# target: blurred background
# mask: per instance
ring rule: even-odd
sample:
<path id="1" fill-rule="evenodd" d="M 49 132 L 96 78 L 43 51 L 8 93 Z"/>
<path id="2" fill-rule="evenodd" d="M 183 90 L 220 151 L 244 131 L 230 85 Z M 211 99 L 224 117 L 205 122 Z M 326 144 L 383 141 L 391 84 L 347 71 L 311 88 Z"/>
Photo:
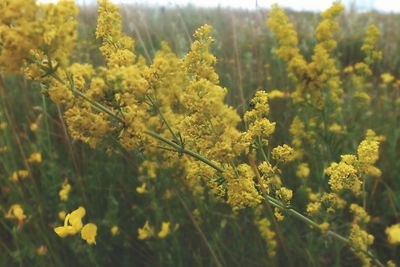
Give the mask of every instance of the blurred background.
<path id="1" fill-rule="evenodd" d="M 173 1 L 169 0 L 114 0 L 113 3 L 124 4 L 136 4 L 152 6 L 160 6 L 169 7 L 190 5 L 200 7 L 219 7 L 252 9 L 261 8 L 269 8 L 272 4 L 277 3 L 281 6 L 299 11 L 321 11 L 328 8 L 332 3 L 334 1 L 328 0 L 315 1 L 313 0 L 305 0 L 301 1 L 293 0 L 249 0 L 245 1 L 237 0 L 205 0 L 201 1 L 187 0 L 177 0 Z M 400 12 L 400 1 L 386 0 L 343 0 L 342 3 L 349 7 L 355 8 L 360 11 L 369 11 L 374 10 L 382 12 Z M 77 3 L 85 5 L 97 3 L 95 0 L 76 0 Z M 50 2 L 55 2 L 58 0 L 40 0 L 39 2 L 49 3 Z"/>

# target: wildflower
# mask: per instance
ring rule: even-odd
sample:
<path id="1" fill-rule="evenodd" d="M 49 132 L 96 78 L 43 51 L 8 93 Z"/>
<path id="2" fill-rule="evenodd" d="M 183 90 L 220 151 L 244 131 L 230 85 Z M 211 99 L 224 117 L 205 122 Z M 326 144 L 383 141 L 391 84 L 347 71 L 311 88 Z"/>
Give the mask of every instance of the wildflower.
<path id="1" fill-rule="evenodd" d="M 342 125 L 341 127 L 338 123 L 334 123 L 332 124 L 328 127 L 328 129 L 329 131 L 336 134 L 339 134 L 343 132 L 343 130 Z"/>
<path id="2" fill-rule="evenodd" d="M 301 77 L 306 71 L 306 62 L 304 58 L 300 53 L 300 49 L 298 47 L 298 39 L 297 34 L 292 23 L 290 23 L 288 18 L 285 14 L 283 9 L 275 5 L 271 9 L 269 18 L 267 22 L 273 32 L 277 38 L 280 46 L 275 53 L 281 58 L 288 63 L 288 72 L 290 77 L 296 79 L 301 79 Z"/>
<path id="3" fill-rule="evenodd" d="M 246 112 L 244 116 L 244 120 L 249 124 L 249 130 L 245 133 L 248 139 L 253 142 L 259 137 L 267 141 L 272 134 L 275 130 L 275 123 L 271 122 L 266 118 L 269 113 L 268 94 L 264 91 L 257 91 L 251 102 L 254 108 Z"/>
<path id="4" fill-rule="evenodd" d="M 14 171 L 10 177 L 8 178 L 11 180 L 16 182 L 23 178 L 25 178 L 29 176 L 29 172 L 26 170 L 17 170 L 19 171 Z"/>
<path id="5" fill-rule="evenodd" d="M 208 47 L 215 41 L 210 35 L 213 29 L 211 25 L 205 24 L 198 28 L 195 33 L 194 36 L 196 39 L 192 45 L 191 51 L 186 55 L 185 60 L 185 66 L 188 72 L 192 74 L 194 80 L 198 80 L 202 78 L 208 80 L 213 83 L 217 85 L 219 79 L 213 67 L 216 62 L 216 57 L 210 53 L 209 54 Z"/>
<path id="6" fill-rule="evenodd" d="M 81 234 L 82 239 L 86 241 L 89 245 L 96 244 L 96 240 L 95 240 L 97 233 L 97 227 L 96 225 L 92 223 L 89 223 L 82 227 Z"/>
<path id="7" fill-rule="evenodd" d="M 64 221 L 66 217 L 66 215 L 67 215 L 65 211 L 61 211 L 59 212 L 58 213 L 58 218 L 62 221 Z"/>
<path id="8" fill-rule="evenodd" d="M 138 239 L 140 240 L 144 240 L 149 238 L 153 236 L 154 235 L 154 231 L 153 227 L 151 227 L 148 221 L 146 221 L 143 227 L 138 229 Z"/>
<path id="9" fill-rule="evenodd" d="M 311 215 L 312 215 L 318 212 L 319 210 L 320 212 L 321 207 L 321 203 L 319 202 L 312 202 L 307 205 L 307 213 Z"/>
<path id="10" fill-rule="evenodd" d="M 269 92 L 268 93 L 268 98 L 272 100 L 273 99 L 281 99 L 286 97 L 286 95 L 283 91 L 277 90 L 273 90 Z"/>
<path id="11" fill-rule="evenodd" d="M 62 186 L 61 190 L 59 192 L 59 196 L 61 201 L 66 201 L 68 200 L 68 196 L 71 189 L 71 185 L 68 183 L 64 183 Z"/>
<path id="12" fill-rule="evenodd" d="M 278 146 L 273 149 L 271 155 L 272 153 L 272 158 L 278 161 L 283 162 L 289 162 L 294 160 L 295 158 L 295 156 L 294 149 L 289 146 L 285 144 L 282 146 Z"/>
<path id="13" fill-rule="evenodd" d="M 258 229 L 263 239 L 264 239 L 268 246 L 268 254 L 271 258 L 275 256 L 276 254 L 277 241 L 276 240 L 276 235 L 271 225 L 270 221 L 266 218 L 261 218 L 263 219 L 258 220 L 255 222 Z"/>
<path id="14" fill-rule="evenodd" d="M 121 16 L 118 11 L 118 7 L 107 0 L 99 0 L 99 7 L 98 12 L 99 14 L 97 22 L 96 34 L 96 38 L 102 40 L 102 45 L 100 48 L 101 53 L 105 56 L 108 66 L 111 67 L 128 66 L 134 62 L 135 56 L 132 50 L 134 43 L 132 39 L 122 34 L 122 29 Z"/>
<path id="15" fill-rule="evenodd" d="M 374 63 L 374 61 L 378 60 L 382 58 L 382 52 L 377 49 L 377 44 L 380 36 L 380 32 L 378 27 L 374 25 L 370 25 L 367 30 L 361 50 L 363 51 L 366 56 L 364 60 L 366 64 L 370 65 Z"/>
<path id="16" fill-rule="evenodd" d="M 240 164 L 235 171 L 231 168 L 224 173 L 227 180 L 227 192 L 228 198 L 227 202 L 232 206 L 233 210 L 237 210 L 242 209 L 246 207 L 254 207 L 261 203 L 263 198 L 255 188 L 255 184 L 253 178 L 253 174 L 252 170 L 250 166 L 246 164 Z"/>
<path id="17" fill-rule="evenodd" d="M 298 165 L 296 172 L 296 176 L 300 178 L 304 178 L 303 179 L 308 177 L 310 173 L 310 171 L 309 167 L 307 163 L 302 163 Z"/>
<path id="18" fill-rule="evenodd" d="M 349 238 L 350 243 L 353 251 L 359 258 L 364 266 L 370 266 L 370 261 L 372 260 L 363 252 L 368 250 L 368 246 L 373 244 L 374 240 L 374 236 L 361 229 L 359 225 L 353 223 L 351 227 Z"/>
<path id="19" fill-rule="evenodd" d="M 347 189 L 351 190 L 355 194 L 357 195 L 361 193 L 361 181 L 356 168 L 353 166 L 342 161 L 339 163 L 332 163 L 324 172 L 330 176 L 329 183 L 330 187 L 334 192 L 338 192 L 342 190 Z"/>
<path id="20" fill-rule="evenodd" d="M 163 222 L 162 225 L 161 230 L 158 234 L 158 237 L 161 239 L 165 238 L 171 231 L 170 228 L 170 222 Z"/>
<path id="21" fill-rule="evenodd" d="M 20 204 L 13 204 L 9 209 L 6 215 L 5 214 L 5 218 L 10 219 L 16 219 L 20 222 L 22 222 L 26 217 L 25 213 L 24 215 L 24 211 L 22 208 Z"/>
<path id="22" fill-rule="evenodd" d="M 136 187 L 136 189 L 137 193 L 142 194 L 143 194 L 147 191 L 146 188 L 146 183 L 143 183 L 140 187 Z"/>
<path id="23" fill-rule="evenodd" d="M 42 157 L 40 152 L 36 152 L 34 153 L 33 153 L 29 156 L 28 161 L 30 163 L 41 163 L 42 161 Z"/>
<path id="24" fill-rule="evenodd" d="M 319 225 L 320 229 L 323 233 L 325 233 L 329 230 L 330 224 L 328 222 L 324 222 Z"/>
<path id="25" fill-rule="evenodd" d="M 386 228 L 385 233 L 387 234 L 388 238 L 388 242 L 391 244 L 399 244 L 400 242 L 400 222 L 399 224 L 395 224 L 391 226 Z"/>
<path id="26" fill-rule="evenodd" d="M 293 195 L 293 191 L 285 187 L 281 187 L 280 189 L 275 192 L 276 196 L 283 201 L 288 204 L 289 204 L 291 199 L 292 199 Z"/>
<path id="27" fill-rule="evenodd" d="M 113 225 L 110 231 L 113 237 L 114 236 L 115 236 L 119 234 L 120 230 L 118 226 L 114 225 L 114 227 Z"/>
<path id="28" fill-rule="evenodd" d="M 275 208 L 274 211 L 274 215 L 277 221 L 283 221 L 284 217 L 284 216 L 278 208 Z"/>
<path id="29" fill-rule="evenodd" d="M 82 107 L 74 106 L 66 111 L 64 115 L 71 135 L 74 138 L 82 141 L 88 144 L 93 148 L 97 146 L 101 141 L 104 136 L 111 131 L 110 125 L 106 115 L 103 113 L 96 113 L 91 109 L 87 107 Z"/>
<path id="30" fill-rule="evenodd" d="M 394 81 L 395 77 L 394 79 L 394 76 L 389 73 L 383 73 L 382 75 L 381 73 L 381 78 L 383 83 L 385 84 L 389 84 Z"/>
<path id="31" fill-rule="evenodd" d="M 55 233 L 58 235 L 62 238 L 64 238 L 69 235 L 74 235 L 79 232 L 82 228 L 83 224 L 82 223 L 82 218 L 85 216 L 86 212 L 85 208 L 81 207 L 77 208 L 79 209 L 74 210 L 71 214 L 67 214 L 64 221 L 64 226 L 62 226 L 54 228 Z"/>
<path id="32" fill-rule="evenodd" d="M 39 127 L 37 123 L 31 123 L 30 125 L 30 129 L 32 132 L 36 132 L 38 128 Z"/>
<path id="33" fill-rule="evenodd" d="M 354 203 L 353 202 L 350 206 L 350 210 L 354 215 L 355 219 L 354 220 L 355 223 L 361 223 L 359 222 L 367 223 L 370 221 L 370 217 L 363 207 L 360 206 Z"/>

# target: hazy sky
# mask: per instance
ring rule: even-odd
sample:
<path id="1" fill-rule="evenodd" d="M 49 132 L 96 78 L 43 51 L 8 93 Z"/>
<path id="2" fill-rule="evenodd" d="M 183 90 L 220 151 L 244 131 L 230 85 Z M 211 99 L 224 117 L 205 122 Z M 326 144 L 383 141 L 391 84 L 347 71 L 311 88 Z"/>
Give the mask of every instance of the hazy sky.
<path id="1" fill-rule="evenodd" d="M 320 11 L 329 7 L 333 1 L 331 0 L 256 0 L 202 0 L 198 1 L 192 0 L 112 0 L 112 2 L 121 3 L 136 3 L 152 5 L 156 5 L 171 6 L 192 4 L 196 6 L 209 7 L 221 6 L 225 7 L 242 8 L 255 8 L 257 1 L 258 7 L 268 8 L 274 3 L 278 3 L 279 5 L 297 10 L 307 10 Z M 345 4 L 349 5 L 353 3 L 361 10 L 369 10 L 373 9 L 388 12 L 400 12 L 400 0 L 342 0 Z M 93 0 L 76 0 L 77 3 L 85 3 L 87 4 L 96 2 Z M 38 0 L 41 2 L 54 2 L 58 0 Z"/>

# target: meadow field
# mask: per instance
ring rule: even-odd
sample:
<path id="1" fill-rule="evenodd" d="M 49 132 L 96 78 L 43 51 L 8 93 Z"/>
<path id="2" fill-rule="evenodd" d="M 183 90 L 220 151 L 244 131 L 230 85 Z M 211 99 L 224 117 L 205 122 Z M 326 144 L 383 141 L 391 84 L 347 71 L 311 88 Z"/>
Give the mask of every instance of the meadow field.
<path id="1" fill-rule="evenodd" d="M 34 0 L 0 0 L 0 266 L 239 266 L 400 266 L 400 33 L 400 15 L 347 9 L 337 1 L 323 13 L 295 12 L 275 5 L 268 9 L 248 10 L 194 7 L 166 8 L 135 5 L 115 5 L 107 0 L 98 0 L 98 5 L 77 7 L 72 0 L 61 0 L 56 4 L 41 4 Z"/>

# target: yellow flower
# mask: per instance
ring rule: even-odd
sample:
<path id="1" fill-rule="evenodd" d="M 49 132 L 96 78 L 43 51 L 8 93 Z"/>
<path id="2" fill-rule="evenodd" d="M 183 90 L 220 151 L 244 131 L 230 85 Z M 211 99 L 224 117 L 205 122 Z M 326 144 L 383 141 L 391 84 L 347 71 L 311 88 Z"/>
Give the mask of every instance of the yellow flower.
<path id="1" fill-rule="evenodd" d="M 147 191 L 146 188 L 146 183 L 143 183 L 141 186 L 136 188 L 137 193 L 142 194 L 143 194 Z"/>
<path id="2" fill-rule="evenodd" d="M 20 180 L 21 178 L 25 178 L 29 176 L 29 172 L 26 170 L 17 170 L 19 171 L 14 171 L 10 177 L 8 178 L 11 180 L 16 182 Z"/>
<path id="3" fill-rule="evenodd" d="M 59 192 L 59 196 L 61 201 L 66 201 L 68 200 L 68 196 L 71 189 L 71 185 L 68 183 L 64 183 L 61 190 Z"/>
<path id="4" fill-rule="evenodd" d="M 318 212 L 319 210 L 320 212 L 321 207 L 321 203 L 319 202 L 312 202 L 307 205 L 307 213 L 311 215 L 312 215 Z"/>
<path id="5" fill-rule="evenodd" d="M 138 229 L 138 239 L 143 240 L 147 239 L 154 235 L 154 229 L 150 226 L 148 221 L 146 221 L 144 226 L 143 227 Z"/>
<path id="6" fill-rule="evenodd" d="M 369 246 L 373 244 L 374 240 L 374 236 L 362 229 L 360 227 L 358 224 L 353 223 L 350 232 L 349 238 L 350 244 L 354 253 L 358 256 L 362 264 L 360 265 L 365 266 L 371 266 L 371 260 L 363 251 L 367 251 Z"/>
<path id="7" fill-rule="evenodd" d="M 114 225 L 115 226 L 112 226 L 111 230 L 110 230 L 112 235 L 114 236 L 120 233 L 118 232 L 120 231 L 118 226 Z"/>
<path id="8" fill-rule="evenodd" d="M 307 163 L 301 163 L 297 168 L 296 172 L 296 176 L 300 178 L 307 178 L 309 176 L 310 172 L 310 171 L 309 167 Z"/>
<path id="9" fill-rule="evenodd" d="M 394 81 L 394 76 L 389 73 L 383 73 L 382 75 L 381 73 L 381 78 L 383 83 L 385 84 L 389 84 Z"/>
<path id="10" fill-rule="evenodd" d="M 158 237 L 162 239 L 166 237 L 170 232 L 170 222 L 163 222 L 162 225 L 161 230 L 158 234 Z"/>
<path id="11" fill-rule="evenodd" d="M 59 219 L 62 221 L 64 221 L 64 220 L 66 216 L 67 215 L 65 211 L 60 211 L 58 214 Z"/>
<path id="12" fill-rule="evenodd" d="M 354 221 L 355 223 L 359 223 L 362 222 L 367 223 L 370 221 L 370 217 L 363 207 L 360 206 L 354 203 L 353 202 L 350 206 L 350 210 L 354 215 Z"/>
<path id="13" fill-rule="evenodd" d="M 284 216 L 279 209 L 275 208 L 274 211 L 274 215 L 277 221 L 283 221 L 284 217 Z"/>
<path id="14" fill-rule="evenodd" d="M 37 131 L 38 127 L 38 124 L 36 123 L 31 123 L 30 126 L 30 130 L 33 132 Z"/>
<path id="15" fill-rule="evenodd" d="M 320 230 L 324 233 L 325 233 L 329 230 L 330 224 L 328 222 L 324 222 L 320 224 L 319 223 Z"/>
<path id="16" fill-rule="evenodd" d="M 276 240 L 276 234 L 271 225 L 270 221 L 266 218 L 261 218 L 263 219 L 256 220 L 255 223 L 261 235 L 261 236 L 266 242 L 268 246 L 268 255 L 273 258 L 276 254 L 277 241 Z"/>
<path id="17" fill-rule="evenodd" d="M 272 151 L 272 158 L 278 161 L 285 162 L 289 162 L 294 160 L 295 158 L 295 153 L 294 149 L 289 146 L 285 144 L 284 145 L 275 147 Z"/>
<path id="18" fill-rule="evenodd" d="M 16 219 L 19 221 L 23 221 L 26 217 L 25 213 L 24 215 L 24 211 L 22 208 L 20 204 L 13 204 L 8 211 L 5 217 L 5 218 L 10 219 Z"/>
<path id="19" fill-rule="evenodd" d="M 388 238 L 388 242 L 391 244 L 399 244 L 400 242 L 400 223 L 399 223 L 397 224 L 396 224 L 386 228 L 385 233 L 387 234 Z"/>
<path id="20" fill-rule="evenodd" d="M 42 161 L 42 157 L 40 152 L 34 152 L 36 153 L 32 153 L 28 159 L 28 162 L 31 163 L 41 163 Z"/>
<path id="21" fill-rule="evenodd" d="M 96 240 L 95 240 L 97 233 L 97 227 L 96 225 L 92 223 L 88 223 L 83 227 L 81 231 L 81 235 L 82 239 L 86 241 L 88 244 L 93 245 L 91 244 L 96 244 Z"/>
<path id="22" fill-rule="evenodd" d="M 330 125 L 328 129 L 329 131 L 333 133 L 338 134 L 342 133 L 343 130 L 342 125 L 341 127 L 338 123 L 334 123 Z"/>
<path id="23" fill-rule="evenodd" d="M 283 91 L 278 90 L 274 89 L 276 90 L 273 90 L 269 92 L 268 93 L 268 98 L 272 100 L 273 99 L 280 99 L 285 98 L 286 95 L 285 94 Z"/>
<path id="24" fill-rule="evenodd" d="M 85 216 L 86 212 L 85 208 L 81 207 L 79 207 L 79 208 L 66 216 L 64 222 L 64 226 L 62 226 L 54 228 L 55 233 L 58 235 L 62 238 L 63 238 L 69 235 L 73 235 L 79 232 L 82 228 L 82 218 Z"/>

